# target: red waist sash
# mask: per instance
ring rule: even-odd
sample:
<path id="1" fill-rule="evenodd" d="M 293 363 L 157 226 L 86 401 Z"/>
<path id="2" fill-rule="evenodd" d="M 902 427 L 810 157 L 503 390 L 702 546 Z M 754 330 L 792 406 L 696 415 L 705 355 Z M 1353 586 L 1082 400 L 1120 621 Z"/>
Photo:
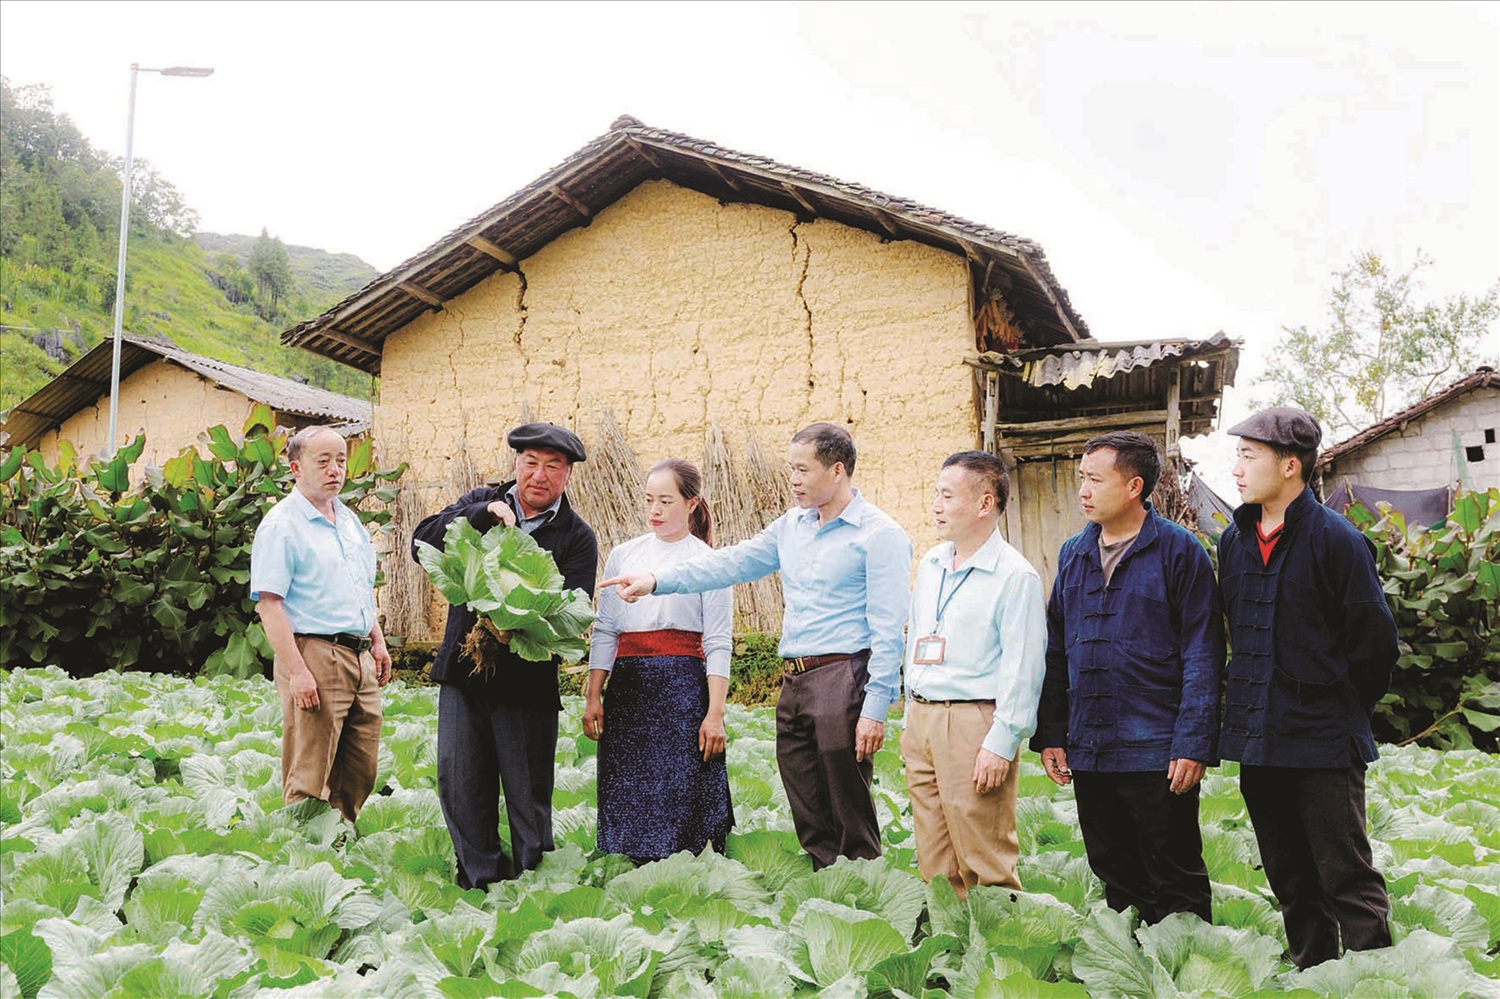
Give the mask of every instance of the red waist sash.
<path id="1" fill-rule="evenodd" d="M 623 632 L 618 636 L 616 657 L 691 656 L 701 659 L 705 658 L 701 632 L 670 629 L 645 632 Z"/>

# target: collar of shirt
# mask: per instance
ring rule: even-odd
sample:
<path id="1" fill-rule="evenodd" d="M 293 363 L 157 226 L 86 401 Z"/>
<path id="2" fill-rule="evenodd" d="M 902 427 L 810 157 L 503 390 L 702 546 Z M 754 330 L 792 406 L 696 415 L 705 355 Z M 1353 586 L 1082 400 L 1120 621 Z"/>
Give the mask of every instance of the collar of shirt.
<path id="1" fill-rule="evenodd" d="M 538 527 L 550 522 L 558 514 L 562 501 L 562 494 L 548 507 L 530 516 L 524 515 L 519 501 L 516 494 L 516 485 L 512 484 L 503 496 L 517 516 L 518 524 L 526 533 L 530 533 Z"/>
<path id="2" fill-rule="evenodd" d="M 310 520 L 328 522 L 327 518 L 299 489 L 294 486 L 291 493 L 295 505 L 304 518 Z M 335 516 L 335 524 L 339 520 L 344 518 L 347 508 L 337 496 L 333 501 Z"/>
<path id="3" fill-rule="evenodd" d="M 852 490 L 852 498 L 841 513 L 827 524 L 820 524 L 820 514 L 817 507 L 797 510 L 797 518 L 819 530 L 833 526 L 836 522 L 841 520 L 856 527 L 862 526 L 867 506 L 858 488 Z"/>
<path id="4" fill-rule="evenodd" d="M 997 570 L 1005 542 L 997 529 L 990 536 L 983 545 L 961 564 L 955 567 L 953 561 L 955 546 L 953 542 L 947 542 L 928 553 L 923 560 L 955 572 L 960 572 L 968 568 L 972 568 L 991 573 Z"/>

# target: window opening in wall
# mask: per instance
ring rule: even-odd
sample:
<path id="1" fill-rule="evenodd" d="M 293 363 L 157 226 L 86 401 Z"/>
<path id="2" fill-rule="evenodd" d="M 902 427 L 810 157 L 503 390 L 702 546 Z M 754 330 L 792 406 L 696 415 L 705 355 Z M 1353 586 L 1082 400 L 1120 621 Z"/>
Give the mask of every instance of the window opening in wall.
<path id="1" fill-rule="evenodd" d="M 1465 447 L 1467 460 L 1470 462 L 1481 462 L 1485 460 L 1485 453 L 1483 445 L 1474 445 Z"/>
<path id="2" fill-rule="evenodd" d="M 1496 432 L 1495 428 L 1489 428 L 1484 431 L 1484 443 L 1496 443 Z"/>

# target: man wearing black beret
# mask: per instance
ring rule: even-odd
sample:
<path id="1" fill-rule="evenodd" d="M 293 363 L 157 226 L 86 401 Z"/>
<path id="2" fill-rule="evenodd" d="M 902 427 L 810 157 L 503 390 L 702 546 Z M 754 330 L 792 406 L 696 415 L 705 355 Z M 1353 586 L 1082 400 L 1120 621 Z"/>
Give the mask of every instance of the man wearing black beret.
<path id="1" fill-rule="evenodd" d="M 439 684 L 438 771 L 440 802 L 457 855 L 457 880 L 462 888 L 479 888 L 536 867 L 543 852 L 553 849 L 551 806 L 560 703 L 556 661 L 530 662 L 503 649 L 496 669 L 478 674 L 462 647 L 477 618 L 466 606 L 450 606 L 443 642 L 433 662 L 431 678 Z M 499 486 L 476 488 L 418 525 L 412 542 L 422 541 L 442 550 L 448 523 L 463 516 L 481 533 L 499 524 L 519 527 L 553 555 L 567 587 L 594 592 L 598 545 L 593 530 L 573 510 L 565 494 L 573 465 L 587 459 L 581 440 L 569 430 L 547 423 L 529 423 L 512 429 L 506 441 L 515 452 L 514 479 Z M 498 835 L 498 797 L 503 786 L 513 856 L 507 859 Z"/>
<path id="2" fill-rule="evenodd" d="M 1377 756 L 1370 715 L 1388 687 L 1398 654 L 1397 631 L 1376 571 L 1373 545 L 1341 515 L 1320 504 L 1308 485 L 1322 435 L 1315 417 L 1299 409 L 1278 406 L 1258 413 L 1227 431 L 1240 438 L 1234 472 L 1243 502 L 1219 540 L 1220 576 L 1232 647 L 1220 755 L 1241 762 L 1241 786 L 1270 886 L 1281 904 L 1292 962 L 1302 969 L 1338 957 L 1340 944 L 1351 951 L 1390 946 L 1389 902 L 1384 880 L 1374 865 L 1366 831 L 1365 769 Z"/>

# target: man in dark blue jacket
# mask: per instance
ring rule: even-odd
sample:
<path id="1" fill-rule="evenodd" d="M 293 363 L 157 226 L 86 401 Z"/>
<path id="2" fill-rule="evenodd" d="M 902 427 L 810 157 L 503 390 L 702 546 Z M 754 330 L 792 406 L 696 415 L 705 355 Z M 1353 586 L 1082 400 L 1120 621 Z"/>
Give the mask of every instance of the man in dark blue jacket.
<path id="1" fill-rule="evenodd" d="M 1228 431 L 1239 438 L 1234 472 L 1243 502 L 1219 542 L 1221 577 L 1233 649 L 1221 746 L 1224 758 L 1241 761 L 1241 786 L 1270 885 L 1281 904 L 1292 961 L 1301 969 L 1338 957 L 1340 930 L 1345 948 L 1359 950 L 1390 946 L 1389 903 L 1383 877 L 1374 866 L 1365 828 L 1365 768 L 1378 757 L 1369 718 L 1387 689 L 1398 652 L 1397 631 L 1376 570 L 1373 545 L 1341 515 L 1320 504 L 1307 485 L 1322 435 L 1316 419 L 1302 410 L 1279 406 L 1259 413 Z"/>
<path id="2" fill-rule="evenodd" d="M 1157 514 L 1148 500 L 1160 475 L 1162 461 L 1151 437 L 1127 431 L 1102 434 L 1085 443 L 1078 494 L 1089 526 L 1063 544 L 1048 607 L 1047 666 L 1032 749 L 1040 751 L 1046 773 L 1057 785 L 1076 783 L 1077 808 L 1090 866 L 1105 886 L 1106 902 L 1119 911 L 1134 905 L 1146 923 L 1183 910 L 1211 922 L 1211 896 L 1198 823 L 1199 782 L 1207 765 L 1217 764 L 1218 708 L 1225 653 L 1219 593 L 1208 554 L 1191 533 Z"/>
<path id="3" fill-rule="evenodd" d="M 465 606 L 450 606 L 444 638 L 431 667 L 431 679 L 440 685 L 437 770 L 440 802 L 456 852 L 458 885 L 478 889 L 536 867 L 543 853 L 554 848 L 551 813 L 560 702 L 556 661 L 530 662 L 504 649 L 494 671 L 479 674 L 462 647 L 478 617 Z M 481 533 L 501 524 L 522 529 L 553 556 L 567 589 L 580 588 L 593 595 L 597 566 L 597 541 L 591 527 L 573 510 L 565 494 L 573 464 L 586 460 L 582 442 L 570 430 L 547 423 L 531 423 L 514 428 L 506 440 L 516 452 L 514 482 L 471 490 L 443 510 L 423 520 L 414 531 L 412 557 L 418 539 L 442 550 L 448 523 L 463 516 Z M 498 805 L 503 786 L 512 857 L 505 856 L 498 833 Z"/>

